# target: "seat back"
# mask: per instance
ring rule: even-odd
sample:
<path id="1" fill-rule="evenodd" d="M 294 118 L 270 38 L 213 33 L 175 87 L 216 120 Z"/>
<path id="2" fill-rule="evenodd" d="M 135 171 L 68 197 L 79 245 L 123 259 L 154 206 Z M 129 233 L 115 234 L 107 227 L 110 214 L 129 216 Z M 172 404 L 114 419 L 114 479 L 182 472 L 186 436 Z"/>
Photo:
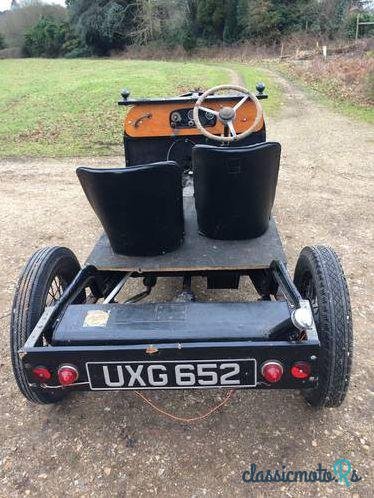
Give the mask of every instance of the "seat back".
<path id="1" fill-rule="evenodd" d="M 184 227 L 182 189 L 182 169 L 176 162 L 161 162 L 145 165 L 134 166 L 130 168 L 107 169 L 77 168 L 77 175 L 89 202 L 97 215 L 108 237 L 114 252 L 130 256 L 148 256 L 159 255 L 176 249 L 183 241 Z"/>
<path id="2" fill-rule="evenodd" d="M 200 233 L 208 237 L 223 240 L 237 240 L 254 238 L 259 236 L 267 230 L 275 196 L 279 167 L 281 145 L 275 142 L 266 142 L 247 147 L 228 148 L 224 147 L 195 146 L 192 155 L 193 161 L 195 200 L 198 223 Z"/>

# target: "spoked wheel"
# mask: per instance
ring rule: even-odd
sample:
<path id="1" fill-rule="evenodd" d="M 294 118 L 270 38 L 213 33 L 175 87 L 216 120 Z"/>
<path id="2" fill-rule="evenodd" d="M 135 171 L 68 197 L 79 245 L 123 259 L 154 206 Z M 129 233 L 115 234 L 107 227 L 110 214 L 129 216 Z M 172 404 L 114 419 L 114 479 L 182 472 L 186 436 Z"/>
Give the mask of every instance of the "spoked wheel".
<path id="1" fill-rule="evenodd" d="M 65 394 L 61 389 L 49 390 L 29 386 L 23 365 L 19 357 L 18 352 L 23 346 L 47 306 L 53 306 L 80 270 L 79 262 L 72 251 L 63 247 L 48 247 L 36 251 L 25 266 L 20 276 L 17 286 L 13 303 L 10 333 L 10 342 L 13 371 L 19 388 L 23 395 L 30 401 L 42 404 L 54 403 L 60 401 Z M 75 302 L 84 302 L 85 296 L 83 291 Z M 48 342 L 43 338 L 40 345 L 46 344 Z"/>
<path id="2" fill-rule="evenodd" d="M 348 388 L 351 368 L 353 339 L 351 310 L 348 290 L 342 266 L 335 252 L 330 248 L 322 246 L 312 246 L 303 248 L 296 266 L 294 279 L 296 286 L 303 298 L 308 299 L 310 302 L 321 346 L 321 351 L 319 361 L 319 378 L 315 388 L 302 390 L 302 393 L 307 403 L 315 407 L 335 407 L 340 406 L 344 399 Z"/>

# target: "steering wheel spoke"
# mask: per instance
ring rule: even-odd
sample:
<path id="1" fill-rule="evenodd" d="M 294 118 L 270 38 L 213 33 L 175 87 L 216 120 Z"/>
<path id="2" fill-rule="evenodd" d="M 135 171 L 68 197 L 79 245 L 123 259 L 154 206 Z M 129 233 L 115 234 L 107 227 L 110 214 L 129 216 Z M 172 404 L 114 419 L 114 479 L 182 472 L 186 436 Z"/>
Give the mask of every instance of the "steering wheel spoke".
<path id="1" fill-rule="evenodd" d="M 244 95 L 242 99 L 238 102 L 237 102 L 233 108 L 236 111 L 248 100 L 249 96 L 250 95 Z"/>
<path id="2" fill-rule="evenodd" d="M 219 85 L 208 90 L 198 98 L 194 107 L 193 115 L 196 126 L 200 131 L 204 135 L 211 140 L 229 143 L 243 139 L 258 129 L 260 123 L 263 115 L 261 106 L 256 96 L 243 87 L 232 85 Z M 206 103 L 207 97 L 214 95 L 223 90 L 232 90 L 240 94 L 240 99 L 233 107 L 224 105 L 217 111 L 201 105 Z M 235 130 L 234 123 L 237 111 L 249 98 L 256 108 L 256 114 L 252 124 L 248 123 L 248 128 L 239 133 Z M 218 135 L 211 132 L 202 125 L 199 118 L 199 110 L 209 113 L 217 117 L 217 123 L 218 121 L 229 131 L 222 135 Z M 243 127 L 240 121 L 239 128 Z M 231 94 L 228 99 L 232 98 Z"/>
<path id="3" fill-rule="evenodd" d="M 233 122 L 232 120 L 231 120 L 227 122 L 227 125 L 229 129 L 230 133 L 233 138 L 236 138 L 237 136 L 237 134 L 234 127 Z"/>

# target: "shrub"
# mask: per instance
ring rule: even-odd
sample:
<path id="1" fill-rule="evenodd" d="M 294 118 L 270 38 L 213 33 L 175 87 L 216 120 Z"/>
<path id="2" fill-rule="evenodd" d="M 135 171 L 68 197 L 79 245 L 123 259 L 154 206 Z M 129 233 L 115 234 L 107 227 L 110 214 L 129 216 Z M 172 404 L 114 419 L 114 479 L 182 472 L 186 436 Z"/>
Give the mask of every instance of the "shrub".
<path id="1" fill-rule="evenodd" d="M 353 57 L 350 54 L 332 57 L 325 62 L 319 57 L 310 61 L 306 61 L 303 65 L 290 63 L 290 71 L 300 77 L 313 88 L 329 96 L 333 99 L 357 104 L 363 106 L 373 104 L 374 94 L 374 62 L 370 58 L 365 56 L 359 57 Z"/>
<path id="2" fill-rule="evenodd" d="M 369 73 L 366 79 L 365 86 L 365 88 L 369 102 L 374 103 L 374 69 L 372 69 Z"/>
<path id="3" fill-rule="evenodd" d="M 79 40 L 75 37 L 69 24 L 65 22 L 61 22 L 48 18 L 43 17 L 30 29 L 25 33 L 23 49 L 25 55 L 31 57 L 57 57 L 74 50 L 82 48 Z"/>
<path id="4" fill-rule="evenodd" d="M 24 39 L 24 45 L 23 47 L 25 55 L 31 57 L 55 57 L 59 56 L 65 40 L 65 32 L 66 30 L 65 23 L 60 23 L 52 19 L 43 17 L 31 28 L 26 33 Z"/>
<path id="5" fill-rule="evenodd" d="M 187 25 L 182 31 L 181 39 L 181 43 L 185 51 L 189 54 L 193 53 L 192 52 L 196 47 L 196 39 L 193 33 L 191 25 Z"/>
<path id="6" fill-rule="evenodd" d="M 73 49 L 72 50 L 65 53 L 64 57 L 68 59 L 81 58 L 85 58 L 93 56 L 91 51 L 88 47 L 84 47 L 80 46 Z"/>
<path id="7" fill-rule="evenodd" d="M 43 16 L 61 22 L 67 21 L 67 10 L 61 6 L 57 5 L 49 5 L 36 0 L 29 0 L 27 1 L 23 1 L 18 8 L 2 12 L 0 16 L 0 31 L 5 37 L 8 47 L 22 47 L 24 42 L 24 34 L 35 25 Z M 0 1 L 0 4 L 5 3 Z"/>

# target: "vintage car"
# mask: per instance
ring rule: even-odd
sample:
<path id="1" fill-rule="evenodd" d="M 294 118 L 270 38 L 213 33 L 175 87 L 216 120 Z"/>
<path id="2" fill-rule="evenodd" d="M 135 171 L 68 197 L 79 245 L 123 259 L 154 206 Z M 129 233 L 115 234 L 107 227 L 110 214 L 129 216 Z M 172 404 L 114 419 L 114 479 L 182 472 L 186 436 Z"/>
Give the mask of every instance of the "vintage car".
<path id="1" fill-rule="evenodd" d="M 150 390 L 191 389 L 298 389 L 309 405 L 335 407 L 341 404 L 346 394 L 351 369 L 352 331 L 350 303 L 346 282 L 339 259 L 330 247 L 308 245 L 300 253 L 293 280 L 287 270 L 286 259 L 272 211 L 276 192 L 281 151 L 280 143 L 266 140 L 265 124 L 260 100 L 266 98 L 264 85 L 258 83 L 256 95 L 242 87 L 223 85 L 204 92 L 195 91 L 178 97 L 154 99 L 132 99 L 126 89 L 119 104 L 129 107 L 124 123 L 125 168 L 78 168 L 77 175 L 84 191 L 104 230 L 82 268 L 72 251 L 64 247 L 49 247 L 38 250 L 25 265 L 16 288 L 11 323 L 11 351 L 14 373 L 19 389 L 28 400 L 38 403 L 56 403 L 71 391 Z M 208 289 L 230 289 L 233 297 L 242 279 L 250 279 L 258 296 L 256 300 L 224 302 L 196 300 L 192 284 L 195 277 L 204 277 Z M 180 292 L 171 302 L 156 302 L 150 297 L 159 277 L 180 277 Z M 118 298 L 130 279 L 141 279 L 145 289 L 134 297 Z"/>

